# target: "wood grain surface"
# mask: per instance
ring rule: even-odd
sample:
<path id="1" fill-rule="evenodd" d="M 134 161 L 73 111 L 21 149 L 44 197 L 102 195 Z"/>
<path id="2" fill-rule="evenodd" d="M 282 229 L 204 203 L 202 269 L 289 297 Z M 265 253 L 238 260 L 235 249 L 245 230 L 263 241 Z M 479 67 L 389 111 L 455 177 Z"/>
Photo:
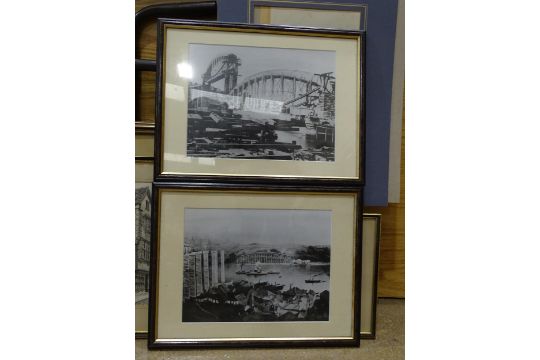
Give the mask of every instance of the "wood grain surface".
<path id="1" fill-rule="evenodd" d="M 386 207 L 365 207 L 365 212 L 382 214 L 382 224 L 380 250 L 378 297 L 392 297 L 403 298 L 405 294 L 405 183 L 404 173 L 405 161 L 404 155 L 405 143 L 405 120 L 403 115 L 401 155 L 401 187 L 400 204 L 390 204 Z M 140 111 L 138 121 L 154 122 L 155 74 L 150 72 L 143 72 L 138 75 L 141 80 L 141 91 L 139 95 Z M 143 26 L 139 40 L 136 45 L 136 57 L 147 59 L 155 59 L 156 51 L 156 25 L 154 21 Z M 137 11 L 146 6 L 157 4 L 181 2 L 194 2 L 192 1 L 166 0 L 135 0 L 135 10 Z"/>
<path id="2" fill-rule="evenodd" d="M 139 96 L 138 94 L 139 104 L 139 117 L 137 121 L 145 122 L 154 123 L 155 119 L 155 82 L 156 76 L 154 72 L 149 72 L 143 71 L 135 75 L 139 77 L 141 86 Z"/>
<path id="3" fill-rule="evenodd" d="M 155 73 L 145 71 L 136 75 L 140 81 L 141 87 L 138 97 L 139 101 L 139 117 L 136 121 L 148 122 L 153 123 L 155 120 Z M 135 56 L 140 59 L 156 59 L 157 27 L 156 21 L 150 21 L 142 25 L 138 41 L 136 41 Z M 200 2 L 195 0 L 136 0 L 135 5 L 135 13 L 144 7 L 152 5 L 171 3 L 181 3 Z"/>

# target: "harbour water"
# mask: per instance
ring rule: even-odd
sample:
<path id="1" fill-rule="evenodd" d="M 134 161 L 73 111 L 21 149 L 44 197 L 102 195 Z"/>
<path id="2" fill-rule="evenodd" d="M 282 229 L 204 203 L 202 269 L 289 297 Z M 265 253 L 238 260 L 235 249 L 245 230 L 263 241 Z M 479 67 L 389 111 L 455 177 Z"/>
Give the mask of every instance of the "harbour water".
<path id="1" fill-rule="evenodd" d="M 296 287 L 302 289 L 315 291 L 317 294 L 330 289 L 330 264 L 314 265 L 271 264 L 261 264 L 260 267 L 262 273 L 271 272 L 279 272 L 279 274 L 253 275 L 239 274 L 235 273 L 241 269 L 240 264 L 225 264 L 225 277 L 227 282 L 245 280 L 252 283 L 263 282 L 267 282 L 270 284 L 275 284 L 284 285 L 283 290 L 287 290 L 290 287 Z M 249 271 L 255 268 L 255 265 L 245 264 L 241 270 Z M 311 279 L 316 280 L 321 280 L 321 282 L 311 283 L 304 282 Z"/>

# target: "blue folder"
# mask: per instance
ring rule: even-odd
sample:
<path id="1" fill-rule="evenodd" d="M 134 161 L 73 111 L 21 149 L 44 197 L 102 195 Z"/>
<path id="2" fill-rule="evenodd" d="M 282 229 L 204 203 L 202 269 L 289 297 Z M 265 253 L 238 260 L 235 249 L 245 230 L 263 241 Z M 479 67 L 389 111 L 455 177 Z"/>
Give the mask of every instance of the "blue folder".
<path id="1" fill-rule="evenodd" d="M 292 2 L 288 2 L 249 0 L 218 0 L 218 21 L 251 23 L 254 4 L 284 7 L 304 7 L 342 10 L 346 7 L 331 4 L 365 5 L 362 8 L 359 29 L 366 30 L 366 136 L 364 204 L 368 206 L 386 206 L 388 197 L 389 142 L 390 138 L 391 104 L 397 9 L 398 0 L 296 0 Z M 300 3 L 306 1 L 306 5 Z"/>

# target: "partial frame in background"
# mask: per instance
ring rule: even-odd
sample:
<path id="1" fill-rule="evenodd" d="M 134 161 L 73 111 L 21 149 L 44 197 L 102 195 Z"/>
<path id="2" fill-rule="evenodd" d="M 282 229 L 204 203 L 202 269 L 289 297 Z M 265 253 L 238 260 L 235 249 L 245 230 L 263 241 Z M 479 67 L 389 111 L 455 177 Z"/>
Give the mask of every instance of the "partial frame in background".
<path id="1" fill-rule="evenodd" d="M 362 277 L 361 284 L 362 288 L 361 297 L 361 318 L 360 339 L 375 339 L 376 335 L 378 291 L 378 268 L 381 231 L 381 214 L 367 213 L 363 213 L 362 269 Z"/>
<path id="2" fill-rule="evenodd" d="M 367 31 L 367 23 L 368 3 L 346 3 L 319 1 L 298 1 L 276 0 L 248 0 L 248 18 L 250 23 L 259 24 L 291 25 L 342 29 L 353 30 Z"/>
<path id="3" fill-rule="evenodd" d="M 148 313 L 148 306 L 150 282 L 151 215 L 152 193 L 153 159 L 136 159 L 135 164 L 135 338 L 144 339 L 147 337 Z"/>
<path id="4" fill-rule="evenodd" d="M 224 185 L 211 187 L 189 183 L 177 184 L 154 183 L 152 237 L 152 249 L 149 333 L 148 346 L 152 349 L 206 347 L 228 347 L 359 346 L 360 334 L 360 294 L 362 223 L 357 213 L 362 205 L 361 191 L 344 188 L 296 188 Z M 209 224 L 238 223 L 242 226 L 218 226 L 219 230 L 208 234 L 203 222 L 207 215 Z M 255 226 L 259 242 L 250 243 L 250 229 Z M 235 215 L 243 211 L 249 215 L 250 223 L 242 223 L 243 217 Z M 316 227 L 317 236 L 310 236 L 308 223 Z M 275 220 L 283 226 L 267 226 L 265 232 L 260 232 L 261 224 L 275 225 Z M 270 247 L 264 245 L 264 239 L 275 239 Z M 291 230 L 302 226 L 307 234 Z M 312 290 L 311 286 L 321 286 L 320 291 Z M 325 256 L 330 258 L 329 264 L 324 262 Z M 191 311 L 182 312 L 184 306 Z M 244 248 L 254 249 L 245 253 Z M 303 243 L 309 239 L 313 244 Z"/>
<path id="5" fill-rule="evenodd" d="M 247 183 L 258 181 L 267 183 L 298 184 L 309 182 L 322 184 L 337 183 L 357 186 L 362 184 L 364 176 L 364 33 L 355 31 L 205 22 L 178 21 L 160 18 L 158 32 L 158 84 L 155 150 L 155 177 L 157 181 L 193 180 Z M 326 63 L 316 65 L 328 54 L 332 55 Z M 303 63 L 304 70 L 295 70 Z M 261 52 L 269 53 L 260 59 Z M 308 56 L 315 52 L 319 56 Z"/>

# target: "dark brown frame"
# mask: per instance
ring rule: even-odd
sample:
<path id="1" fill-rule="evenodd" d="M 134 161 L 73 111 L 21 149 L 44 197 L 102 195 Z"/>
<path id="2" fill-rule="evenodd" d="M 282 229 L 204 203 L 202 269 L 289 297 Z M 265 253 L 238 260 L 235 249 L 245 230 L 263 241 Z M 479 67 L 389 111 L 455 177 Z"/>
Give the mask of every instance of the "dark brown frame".
<path id="1" fill-rule="evenodd" d="M 154 180 L 160 182 L 210 182 L 217 181 L 225 183 L 242 184 L 254 183 L 271 185 L 276 184 L 302 186 L 306 185 L 325 186 L 345 186 L 358 187 L 364 185 L 365 177 L 365 76 L 365 32 L 344 30 L 290 26 L 259 25 L 236 23 L 225 23 L 205 21 L 191 21 L 160 18 L 158 22 L 157 38 L 158 42 L 157 47 L 156 106 L 156 116 L 154 152 L 155 159 L 154 166 Z M 334 36 L 355 36 L 361 40 L 361 44 L 359 64 L 360 68 L 359 74 L 360 82 L 359 130 L 360 134 L 358 167 L 360 171 L 359 179 L 323 178 L 283 177 L 275 178 L 264 176 L 207 175 L 177 174 L 162 174 L 162 128 L 163 116 L 162 109 L 164 86 L 163 81 L 164 71 L 163 67 L 164 57 L 164 39 L 166 25 L 172 25 L 196 27 L 209 27 L 223 29 L 234 29 L 245 32 L 275 32 L 295 34 L 302 34 Z"/>
<path id="2" fill-rule="evenodd" d="M 372 316 L 371 328 L 368 334 L 364 333 L 360 333 L 360 338 L 368 340 L 376 340 L 376 323 L 378 295 L 378 275 L 379 265 L 378 267 L 380 252 L 380 244 L 381 232 L 382 216 L 381 214 L 367 213 L 363 213 L 361 218 L 373 218 L 377 219 L 377 229 L 376 238 L 374 259 L 373 280 L 373 288 L 371 312 Z"/>
<path id="3" fill-rule="evenodd" d="M 362 248 L 362 217 L 358 213 L 363 211 L 363 190 L 358 188 L 344 187 L 333 187 L 327 186 L 323 188 L 313 186 L 303 187 L 275 186 L 250 184 L 241 186 L 229 183 L 213 183 L 209 185 L 201 183 L 160 183 L 154 182 L 152 188 L 152 233 L 150 273 L 151 279 L 150 288 L 148 336 L 148 349 L 206 348 L 235 348 L 300 347 L 327 347 L 360 346 L 360 309 L 361 283 Z M 179 341 L 156 342 L 156 310 L 158 253 L 159 247 L 158 229 L 159 209 L 161 190 L 173 190 L 175 189 L 190 190 L 194 191 L 201 190 L 224 191 L 257 191 L 278 193 L 342 193 L 355 194 L 357 214 L 355 221 L 356 230 L 354 262 L 354 295 L 353 300 L 354 326 L 352 339 L 341 339 L 289 340 L 263 340 L 243 341 L 237 340 L 213 342 L 203 341 Z"/>

